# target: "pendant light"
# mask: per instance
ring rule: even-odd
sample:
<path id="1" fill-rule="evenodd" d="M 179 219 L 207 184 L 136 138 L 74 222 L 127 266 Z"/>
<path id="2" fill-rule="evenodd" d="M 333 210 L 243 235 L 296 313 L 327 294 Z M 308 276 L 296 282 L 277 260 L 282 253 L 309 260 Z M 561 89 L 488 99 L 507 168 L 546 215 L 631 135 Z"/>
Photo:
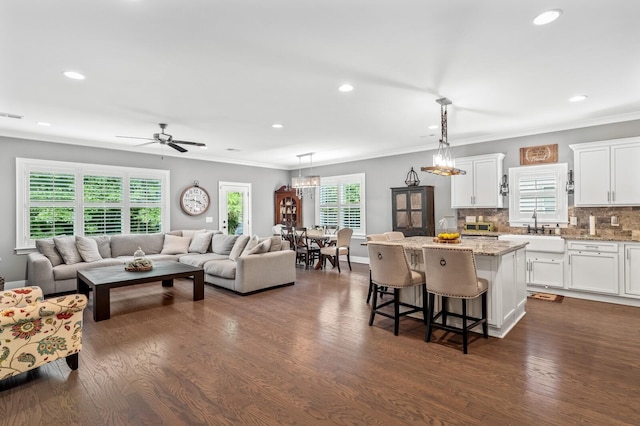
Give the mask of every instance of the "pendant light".
<path id="1" fill-rule="evenodd" d="M 466 171 L 454 167 L 454 162 L 450 152 L 450 146 L 448 141 L 447 128 L 447 105 L 453 104 L 448 98 L 440 98 L 435 101 L 440 104 L 441 110 L 441 138 L 439 142 L 438 151 L 434 159 L 434 165 L 432 166 L 422 167 L 421 170 L 427 172 L 443 176 L 460 175 L 465 175 Z"/>
<path id="2" fill-rule="evenodd" d="M 297 177 L 293 177 L 292 180 L 291 187 L 295 189 L 297 197 L 302 197 L 306 190 L 312 190 L 320 186 L 320 176 L 311 174 L 312 175 L 302 176 L 301 173 L 301 161 L 302 157 L 309 157 L 310 161 L 310 171 L 312 174 L 312 157 L 315 152 L 309 152 L 311 153 L 300 154 L 296 156 L 299 158 L 299 174 Z"/>

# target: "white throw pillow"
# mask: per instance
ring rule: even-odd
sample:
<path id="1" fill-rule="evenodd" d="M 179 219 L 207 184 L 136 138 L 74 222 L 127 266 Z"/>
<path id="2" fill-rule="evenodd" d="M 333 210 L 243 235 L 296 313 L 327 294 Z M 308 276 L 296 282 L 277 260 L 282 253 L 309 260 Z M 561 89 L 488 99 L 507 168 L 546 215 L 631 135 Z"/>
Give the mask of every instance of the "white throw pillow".
<path id="1" fill-rule="evenodd" d="M 188 249 L 189 253 L 202 253 L 200 254 L 206 253 L 209 247 L 213 233 L 211 232 L 204 232 L 202 233 L 195 233 L 190 244 Z"/>
<path id="2" fill-rule="evenodd" d="M 64 260 L 65 264 L 73 264 L 82 262 L 83 260 L 76 246 L 76 240 L 74 236 L 62 236 L 60 237 L 54 237 L 53 239 L 55 243 L 56 248 Z"/>
<path id="3" fill-rule="evenodd" d="M 91 238 L 80 236 L 76 236 L 76 246 L 82 258 L 86 262 L 94 262 L 103 259 L 99 252 L 98 245 L 96 240 Z"/>
<path id="4" fill-rule="evenodd" d="M 161 253 L 164 254 L 187 254 L 189 250 L 189 246 L 192 238 L 187 237 L 183 237 L 166 234 L 164 240 L 163 247 Z"/>

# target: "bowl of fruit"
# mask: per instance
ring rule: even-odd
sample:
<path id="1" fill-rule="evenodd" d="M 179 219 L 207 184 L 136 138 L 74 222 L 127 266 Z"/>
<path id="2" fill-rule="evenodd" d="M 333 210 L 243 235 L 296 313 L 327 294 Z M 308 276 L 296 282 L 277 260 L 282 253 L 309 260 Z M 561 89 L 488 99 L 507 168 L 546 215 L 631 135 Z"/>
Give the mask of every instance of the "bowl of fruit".
<path id="1" fill-rule="evenodd" d="M 434 238 L 435 243 L 436 242 L 443 243 L 459 243 L 461 242 L 460 238 L 460 234 L 457 232 L 444 232 L 442 233 L 438 233 L 436 238 Z"/>

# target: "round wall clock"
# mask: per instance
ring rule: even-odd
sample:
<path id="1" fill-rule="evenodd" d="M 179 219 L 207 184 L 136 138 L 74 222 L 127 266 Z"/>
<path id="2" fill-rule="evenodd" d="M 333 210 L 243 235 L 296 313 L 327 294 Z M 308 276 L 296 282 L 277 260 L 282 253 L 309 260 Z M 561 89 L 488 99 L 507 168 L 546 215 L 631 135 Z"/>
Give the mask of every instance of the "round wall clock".
<path id="1" fill-rule="evenodd" d="M 210 198 L 208 193 L 204 188 L 200 187 L 198 181 L 194 181 L 194 185 L 190 186 L 183 190 L 180 199 L 180 203 L 181 207 L 186 214 L 196 216 L 204 213 L 208 209 L 210 202 Z"/>

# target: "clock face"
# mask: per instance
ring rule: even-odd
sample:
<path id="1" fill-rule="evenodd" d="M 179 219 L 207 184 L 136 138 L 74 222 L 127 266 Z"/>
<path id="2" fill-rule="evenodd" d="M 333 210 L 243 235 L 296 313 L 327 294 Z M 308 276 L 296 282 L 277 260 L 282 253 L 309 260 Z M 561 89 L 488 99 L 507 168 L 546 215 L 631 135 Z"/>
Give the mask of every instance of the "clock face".
<path id="1" fill-rule="evenodd" d="M 210 202 L 209 194 L 202 187 L 192 186 L 185 189 L 182 193 L 180 201 L 183 211 L 188 214 L 193 216 L 203 214 L 208 209 Z"/>

